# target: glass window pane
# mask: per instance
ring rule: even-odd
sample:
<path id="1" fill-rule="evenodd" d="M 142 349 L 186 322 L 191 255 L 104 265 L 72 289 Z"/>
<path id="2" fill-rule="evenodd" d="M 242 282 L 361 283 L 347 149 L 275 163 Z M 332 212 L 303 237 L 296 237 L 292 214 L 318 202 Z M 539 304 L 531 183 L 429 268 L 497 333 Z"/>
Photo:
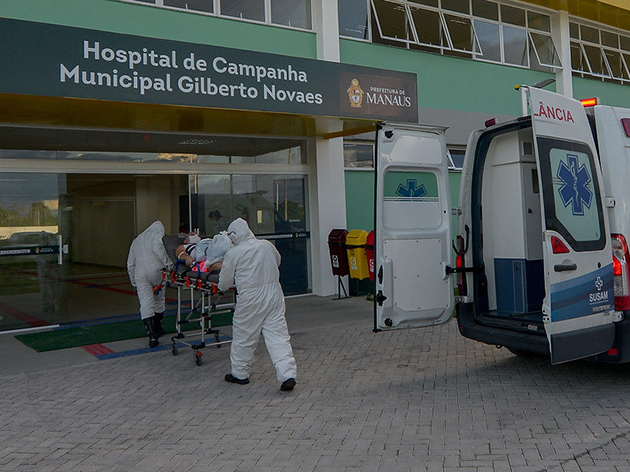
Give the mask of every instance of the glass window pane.
<path id="1" fill-rule="evenodd" d="M 532 41 L 532 48 L 535 53 L 536 60 L 541 66 L 556 67 L 561 67 L 561 63 L 551 36 L 530 32 L 529 34 Z"/>
<path id="2" fill-rule="evenodd" d="M 298 28 L 311 29 L 311 4 L 310 0 L 271 0 L 271 22 L 274 24 L 284 25 Z"/>
<path id="3" fill-rule="evenodd" d="M 571 52 L 572 70 L 582 72 L 590 72 L 580 44 L 575 42 L 571 42 Z"/>
<path id="4" fill-rule="evenodd" d="M 410 0 L 410 2 L 424 5 L 429 6 L 436 7 L 437 9 L 438 5 L 438 0 Z"/>
<path id="5" fill-rule="evenodd" d="M 602 31 L 601 32 L 601 43 L 602 45 L 614 48 L 619 48 L 619 35 L 610 32 Z"/>
<path id="6" fill-rule="evenodd" d="M 436 46 L 444 46 L 445 44 L 443 33 L 443 29 L 440 17 L 438 11 L 432 11 L 411 7 L 412 19 L 414 23 L 418 37 L 419 42 L 422 44 Z"/>
<path id="7" fill-rule="evenodd" d="M 213 0 L 164 0 L 164 5 L 167 6 L 176 7 L 189 10 L 200 11 L 204 12 L 213 13 Z"/>
<path id="8" fill-rule="evenodd" d="M 472 6 L 473 10 L 473 15 L 479 17 L 498 21 L 499 17 L 498 10 L 498 4 L 485 0 L 473 0 Z"/>
<path id="9" fill-rule="evenodd" d="M 621 50 L 622 49 L 630 52 L 630 37 L 621 36 L 620 39 Z"/>
<path id="10" fill-rule="evenodd" d="M 265 21 L 264 0 L 221 0 L 221 14 L 227 16 L 245 19 Z"/>
<path id="11" fill-rule="evenodd" d="M 599 32 L 597 29 L 589 27 L 582 25 L 580 25 L 581 38 L 583 41 L 587 41 L 592 43 L 599 44 Z"/>
<path id="12" fill-rule="evenodd" d="M 344 166 L 348 168 L 373 168 L 373 148 L 372 144 L 358 143 L 346 142 L 344 145 Z"/>
<path id="13" fill-rule="evenodd" d="M 585 53 L 589 63 L 591 71 L 594 75 L 598 75 L 609 76 L 609 75 L 603 63 L 602 51 L 600 47 L 588 45 L 583 45 Z"/>
<path id="14" fill-rule="evenodd" d="M 530 11 L 527 12 L 528 23 L 528 27 L 534 29 L 547 32 L 551 32 L 550 21 L 550 16 Z"/>
<path id="15" fill-rule="evenodd" d="M 442 0 L 442 9 L 449 10 L 461 13 L 469 14 L 470 13 L 468 0 Z"/>
<path id="16" fill-rule="evenodd" d="M 504 5 L 501 5 L 501 21 L 504 23 L 508 23 L 513 25 L 525 27 L 526 25 L 525 14 L 525 10 L 522 9 Z"/>
<path id="17" fill-rule="evenodd" d="M 381 37 L 406 41 L 410 35 L 407 21 L 406 8 L 402 5 L 396 4 L 381 0 L 373 0 L 373 4 L 376 11 L 376 16 L 380 30 Z"/>
<path id="18" fill-rule="evenodd" d="M 506 63 L 525 66 L 528 66 L 527 41 L 527 36 L 525 30 L 504 26 L 503 29 L 504 54 Z"/>
<path id="19" fill-rule="evenodd" d="M 569 24 L 570 28 L 570 38 L 576 39 L 580 39 L 579 32 L 579 25 L 578 25 L 575 23 L 571 23 Z"/>
<path id="20" fill-rule="evenodd" d="M 478 20 L 475 20 L 475 29 L 481 48 L 482 53 L 481 58 L 486 60 L 499 61 L 501 60 L 499 33 L 499 25 L 494 23 L 490 23 Z"/>
<path id="21" fill-rule="evenodd" d="M 611 73 L 614 78 L 623 79 L 628 79 L 628 75 L 626 74 L 621 55 L 621 53 L 617 51 L 608 50 L 604 49 L 605 58 L 609 67 Z"/>
<path id="22" fill-rule="evenodd" d="M 339 16 L 339 32 L 341 36 L 364 39 L 368 39 L 368 9 L 366 0 L 338 0 Z"/>
<path id="23" fill-rule="evenodd" d="M 475 39 L 470 19 L 462 17 L 445 14 L 444 17 L 447 24 L 448 30 L 454 49 L 464 51 L 478 51 L 478 44 Z"/>

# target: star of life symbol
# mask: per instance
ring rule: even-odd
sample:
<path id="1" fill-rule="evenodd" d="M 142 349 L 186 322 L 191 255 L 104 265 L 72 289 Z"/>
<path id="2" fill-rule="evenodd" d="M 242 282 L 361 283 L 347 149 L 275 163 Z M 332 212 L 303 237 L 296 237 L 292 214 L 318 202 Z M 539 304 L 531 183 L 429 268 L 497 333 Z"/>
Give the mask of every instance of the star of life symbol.
<path id="1" fill-rule="evenodd" d="M 556 175 L 564 183 L 558 191 L 565 207 L 571 206 L 572 213 L 576 216 L 584 216 L 584 206 L 590 208 L 592 200 L 593 194 L 588 187 L 592 180 L 587 168 L 584 164 L 579 164 L 577 155 L 567 154 L 568 164 L 561 160 Z"/>
<path id="2" fill-rule="evenodd" d="M 601 277 L 598 276 L 595 282 L 595 286 L 598 291 L 601 291 L 604 283 L 603 282 L 601 278 Z"/>
<path id="3" fill-rule="evenodd" d="M 408 179 L 406 183 L 406 187 L 401 184 L 400 183 L 396 191 L 396 194 L 402 197 L 411 198 L 418 198 L 422 197 L 428 193 L 423 183 L 419 187 L 416 179 Z"/>

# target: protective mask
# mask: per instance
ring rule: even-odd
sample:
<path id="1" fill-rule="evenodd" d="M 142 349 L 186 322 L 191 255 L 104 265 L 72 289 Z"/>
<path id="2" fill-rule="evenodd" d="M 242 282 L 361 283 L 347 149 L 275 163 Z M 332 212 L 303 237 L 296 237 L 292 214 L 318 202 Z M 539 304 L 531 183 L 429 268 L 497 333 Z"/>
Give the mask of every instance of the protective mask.
<path id="1" fill-rule="evenodd" d="M 200 242 L 201 238 L 197 235 L 192 235 L 188 237 L 188 239 L 190 244 L 196 244 Z"/>

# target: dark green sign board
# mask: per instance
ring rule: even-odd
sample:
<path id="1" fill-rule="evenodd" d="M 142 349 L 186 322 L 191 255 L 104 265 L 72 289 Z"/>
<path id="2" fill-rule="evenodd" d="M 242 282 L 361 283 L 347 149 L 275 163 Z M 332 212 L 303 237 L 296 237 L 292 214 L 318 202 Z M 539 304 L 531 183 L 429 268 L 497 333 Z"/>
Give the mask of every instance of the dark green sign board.
<path id="1" fill-rule="evenodd" d="M 0 19 L 0 93 L 38 95 L 146 103 L 263 111 L 310 115 L 417 122 L 418 112 L 416 75 L 412 74 L 322 61 L 84 29 L 9 19 Z"/>

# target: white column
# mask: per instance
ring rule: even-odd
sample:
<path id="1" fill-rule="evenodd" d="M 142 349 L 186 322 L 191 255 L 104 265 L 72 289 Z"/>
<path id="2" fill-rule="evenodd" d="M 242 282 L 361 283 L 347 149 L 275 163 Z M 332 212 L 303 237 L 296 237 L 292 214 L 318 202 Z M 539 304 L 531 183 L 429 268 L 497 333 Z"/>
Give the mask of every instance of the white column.
<path id="1" fill-rule="evenodd" d="M 328 235 L 333 228 L 346 229 L 346 211 L 343 148 L 343 138 L 325 139 L 318 138 L 314 145 L 317 157 L 310 167 L 311 184 L 309 189 L 311 218 L 311 243 L 312 287 L 313 293 L 320 296 L 329 296 L 337 293 L 337 279 L 332 273 L 327 241 Z M 348 288 L 346 279 L 343 284 Z"/>
<path id="2" fill-rule="evenodd" d="M 563 67 L 556 74 L 556 91 L 561 94 L 569 97 L 573 97 L 572 77 L 571 54 L 569 24 L 569 15 L 567 11 L 560 10 L 554 15 L 552 15 L 552 33 L 553 39 L 558 50 L 559 57 Z"/>
<path id="3" fill-rule="evenodd" d="M 309 147 L 309 155 L 314 157 L 310 162 L 310 181 L 309 191 L 311 218 L 311 247 L 312 285 L 313 293 L 320 296 L 329 296 L 337 293 L 337 278 L 332 275 L 327 239 L 331 230 L 337 228 L 346 229 L 346 217 L 345 184 L 343 153 L 343 138 L 324 139 L 316 138 L 313 145 Z M 340 62 L 338 19 L 338 0 L 313 0 L 313 28 L 317 35 L 317 59 L 335 62 Z M 336 132 L 342 130 L 342 122 L 338 120 L 317 119 L 318 132 Z"/>
<path id="4" fill-rule="evenodd" d="M 340 61 L 339 39 L 338 18 L 338 5 L 337 0 L 313 0 L 312 6 L 313 20 L 313 29 L 317 34 L 317 55 L 318 59 L 336 62 Z"/>

